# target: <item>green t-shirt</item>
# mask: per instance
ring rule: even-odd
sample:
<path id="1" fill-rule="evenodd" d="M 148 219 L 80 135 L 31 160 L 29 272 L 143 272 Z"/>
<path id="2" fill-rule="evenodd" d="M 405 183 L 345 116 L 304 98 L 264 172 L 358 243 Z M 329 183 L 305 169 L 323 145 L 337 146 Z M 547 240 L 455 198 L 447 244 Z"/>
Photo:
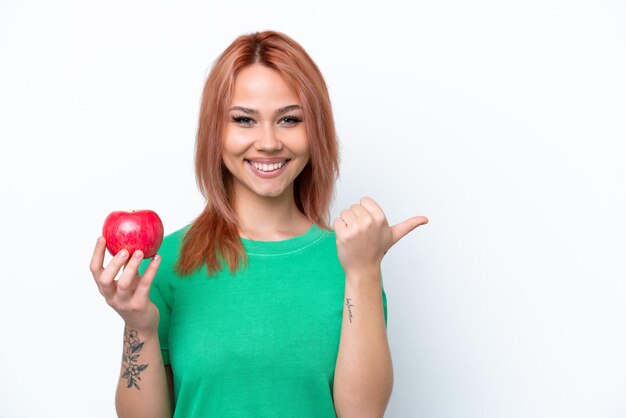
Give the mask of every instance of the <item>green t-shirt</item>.
<path id="1" fill-rule="evenodd" d="M 204 265 L 190 276 L 179 278 L 174 271 L 182 240 L 190 225 L 165 237 L 159 252 L 162 258 L 161 265 L 151 288 L 150 297 L 160 311 L 159 337 L 164 364 L 171 365 L 174 378 L 175 417 L 196 418 L 262 417 L 273 418 L 336 418 L 332 395 L 333 380 L 340 339 L 345 289 L 345 275 L 337 255 L 335 233 L 314 225 L 304 234 L 287 240 L 267 242 L 242 239 L 248 258 L 248 266 L 234 275 L 227 269 L 209 277 Z M 386 294 L 382 288 L 385 326 L 387 322 Z M 147 259 L 142 265 L 141 273 L 147 266 Z"/>

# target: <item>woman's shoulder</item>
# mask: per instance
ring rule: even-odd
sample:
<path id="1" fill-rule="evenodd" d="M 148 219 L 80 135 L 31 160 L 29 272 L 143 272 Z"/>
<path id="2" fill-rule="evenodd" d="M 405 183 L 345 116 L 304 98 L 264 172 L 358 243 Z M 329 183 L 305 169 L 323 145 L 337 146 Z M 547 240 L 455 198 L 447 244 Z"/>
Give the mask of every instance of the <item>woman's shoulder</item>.
<path id="1" fill-rule="evenodd" d="M 176 275 L 175 270 L 175 265 L 178 259 L 184 235 L 191 225 L 189 224 L 164 236 L 160 247 L 157 253 L 161 258 L 160 266 L 156 277 L 155 278 L 155 282 L 164 280 Z M 144 272 L 151 260 L 152 259 L 144 259 L 139 269 L 140 275 Z"/>
<path id="2" fill-rule="evenodd" d="M 162 245 L 173 245 L 180 244 L 186 233 L 192 225 L 188 224 L 164 236 Z"/>
<path id="3" fill-rule="evenodd" d="M 191 223 L 170 233 L 165 235 L 162 242 L 158 254 L 165 259 L 177 258 L 183 241 L 184 236 L 191 226 Z"/>

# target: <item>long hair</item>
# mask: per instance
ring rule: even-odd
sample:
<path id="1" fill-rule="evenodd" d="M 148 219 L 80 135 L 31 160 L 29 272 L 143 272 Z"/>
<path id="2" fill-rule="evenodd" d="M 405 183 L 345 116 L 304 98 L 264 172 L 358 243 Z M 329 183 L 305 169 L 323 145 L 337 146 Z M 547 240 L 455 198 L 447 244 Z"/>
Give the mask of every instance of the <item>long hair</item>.
<path id="1" fill-rule="evenodd" d="M 273 31 L 264 31 L 240 36 L 214 61 L 203 89 L 195 151 L 195 171 L 197 184 L 206 201 L 206 205 L 202 213 L 194 220 L 184 236 L 180 255 L 176 267 L 177 273 L 182 276 L 189 275 L 205 262 L 209 275 L 221 270 L 225 262 L 232 273 L 248 261 L 239 234 L 239 223 L 232 205 L 232 176 L 223 163 L 221 158 L 223 143 L 222 134 L 234 87 L 235 78 L 239 71 L 250 65 L 259 63 L 277 71 L 297 94 L 302 105 L 310 152 L 309 161 L 294 182 L 294 198 L 298 209 L 312 222 L 325 229 L 329 229 L 329 207 L 334 194 L 334 184 L 339 174 L 339 161 L 338 144 L 329 94 L 320 70 L 300 44 L 284 34 Z"/>

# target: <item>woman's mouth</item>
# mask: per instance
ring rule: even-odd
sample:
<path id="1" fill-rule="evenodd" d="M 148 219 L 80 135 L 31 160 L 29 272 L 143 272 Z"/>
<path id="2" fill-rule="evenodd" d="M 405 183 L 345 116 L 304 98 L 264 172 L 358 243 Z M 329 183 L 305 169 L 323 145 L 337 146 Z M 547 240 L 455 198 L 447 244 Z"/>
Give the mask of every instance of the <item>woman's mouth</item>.
<path id="1" fill-rule="evenodd" d="M 279 161 L 271 163 L 254 161 L 250 160 L 245 160 L 249 165 L 255 169 L 255 171 L 262 173 L 271 173 L 279 171 L 285 166 L 287 165 L 290 160 L 286 158 L 286 160 Z"/>

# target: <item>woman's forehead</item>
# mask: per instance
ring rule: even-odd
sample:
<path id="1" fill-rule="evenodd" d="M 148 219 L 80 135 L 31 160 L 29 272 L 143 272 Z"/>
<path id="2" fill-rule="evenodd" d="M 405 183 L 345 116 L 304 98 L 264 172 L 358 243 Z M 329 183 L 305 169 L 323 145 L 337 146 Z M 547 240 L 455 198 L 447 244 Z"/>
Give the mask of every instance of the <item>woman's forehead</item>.
<path id="1" fill-rule="evenodd" d="M 275 110 L 279 108 L 294 104 L 300 104 L 297 92 L 291 87 L 278 71 L 259 64 L 255 64 L 245 68 L 238 73 L 235 79 L 230 106 L 240 106 L 252 109 L 263 110 Z"/>

